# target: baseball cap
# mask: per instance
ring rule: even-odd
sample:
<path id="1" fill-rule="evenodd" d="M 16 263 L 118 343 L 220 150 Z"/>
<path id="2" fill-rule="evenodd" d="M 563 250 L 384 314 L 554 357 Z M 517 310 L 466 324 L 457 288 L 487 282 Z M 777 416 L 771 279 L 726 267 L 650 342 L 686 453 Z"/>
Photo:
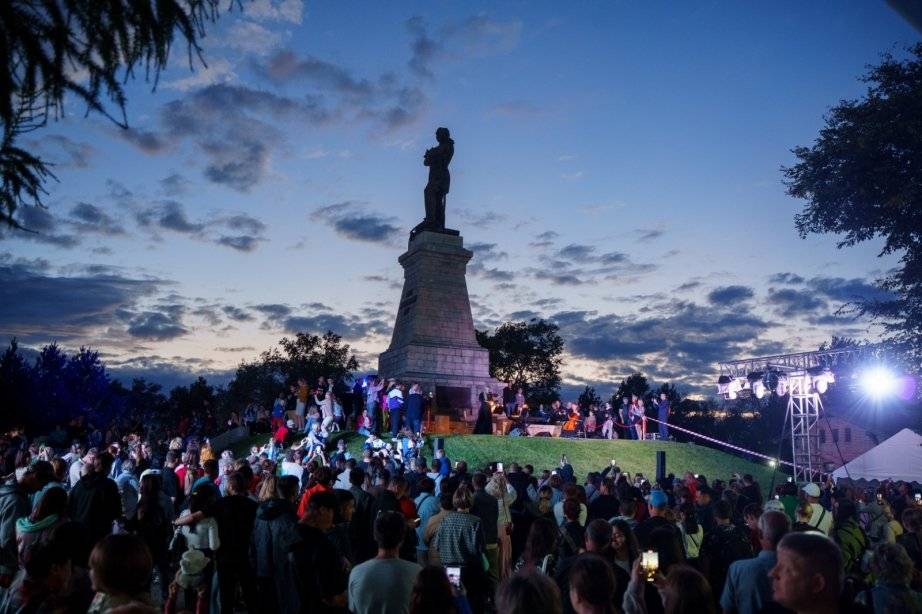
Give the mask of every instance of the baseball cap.
<path id="1" fill-rule="evenodd" d="M 808 496 L 813 497 L 820 497 L 820 490 L 818 485 L 814 483 L 808 483 L 802 487 L 802 491 Z"/>
<path id="2" fill-rule="evenodd" d="M 286 423 L 286 427 L 290 429 L 293 428 L 294 428 L 295 424 L 293 420 L 288 420 Z"/>
<path id="3" fill-rule="evenodd" d="M 766 502 L 764 506 L 764 511 L 772 511 L 785 512 L 784 504 L 780 501 L 772 499 Z"/>
<path id="4" fill-rule="evenodd" d="M 660 508 L 664 507 L 668 505 L 668 498 L 665 492 L 661 490 L 652 490 L 649 499 L 649 503 L 652 507 L 656 508 Z"/>

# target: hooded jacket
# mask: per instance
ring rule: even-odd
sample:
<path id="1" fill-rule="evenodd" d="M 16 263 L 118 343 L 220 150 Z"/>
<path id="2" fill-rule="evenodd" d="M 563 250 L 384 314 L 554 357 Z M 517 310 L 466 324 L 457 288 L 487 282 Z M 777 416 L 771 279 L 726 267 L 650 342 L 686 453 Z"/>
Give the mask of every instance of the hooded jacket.
<path id="1" fill-rule="evenodd" d="M 0 486 L 0 574 L 13 576 L 18 568 L 18 556 L 16 528 L 16 520 L 30 514 L 30 506 L 28 497 L 20 485 L 14 482 L 9 482 Z"/>
<path id="2" fill-rule="evenodd" d="M 296 508 L 292 502 L 281 499 L 271 499 L 261 503 L 256 511 L 250 547 L 250 555 L 253 571 L 257 579 L 269 581 L 275 588 L 280 614 L 295 614 L 300 610 L 300 600 L 296 587 L 297 576 L 290 560 L 291 551 L 300 539 L 297 529 L 297 521 Z"/>

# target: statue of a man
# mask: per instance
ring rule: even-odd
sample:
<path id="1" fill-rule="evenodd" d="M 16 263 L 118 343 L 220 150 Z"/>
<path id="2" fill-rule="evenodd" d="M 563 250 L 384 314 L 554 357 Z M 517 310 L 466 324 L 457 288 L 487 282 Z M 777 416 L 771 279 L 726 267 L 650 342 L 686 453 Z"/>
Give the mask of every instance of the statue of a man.
<path id="1" fill-rule="evenodd" d="M 448 168 L 454 153 L 454 142 L 450 137 L 449 130 L 443 126 L 436 130 L 435 134 L 438 146 L 426 150 L 424 157 L 424 165 L 429 167 L 429 175 L 428 182 L 424 190 L 425 212 L 425 219 L 422 226 L 430 229 L 445 230 L 445 218 L 446 196 L 449 191 L 450 183 L 450 175 Z"/>

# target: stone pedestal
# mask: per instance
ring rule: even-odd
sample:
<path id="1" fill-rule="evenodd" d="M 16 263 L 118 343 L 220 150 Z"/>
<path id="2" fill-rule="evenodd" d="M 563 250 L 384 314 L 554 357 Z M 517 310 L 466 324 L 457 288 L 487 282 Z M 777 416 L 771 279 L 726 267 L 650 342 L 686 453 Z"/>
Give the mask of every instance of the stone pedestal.
<path id="1" fill-rule="evenodd" d="M 489 352 L 477 344 L 466 283 L 466 266 L 473 254 L 463 247 L 463 238 L 457 234 L 428 231 L 421 231 L 412 236 L 407 251 L 398 259 L 404 270 L 404 284 L 390 346 L 379 358 L 378 373 L 387 378 L 395 378 L 407 384 L 419 382 L 424 391 L 435 393 L 436 407 L 460 410 L 479 407 L 478 394 L 486 389 L 498 394 L 504 386 L 489 376 Z"/>

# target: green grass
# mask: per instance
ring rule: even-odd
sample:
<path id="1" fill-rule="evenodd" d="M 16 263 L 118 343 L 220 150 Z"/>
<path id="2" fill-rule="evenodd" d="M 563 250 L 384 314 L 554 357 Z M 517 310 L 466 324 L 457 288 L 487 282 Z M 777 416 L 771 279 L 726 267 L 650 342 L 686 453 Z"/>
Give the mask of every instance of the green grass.
<path id="1" fill-rule="evenodd" d="M 710 448 L 687 443 L 615 440 L 547 438 L 543 437 L 501 437 L 486 435 L 457 435 L 445 437 L 446 454 L 452 462 L 464 459 L 472 469 L 494 462 L 532 464 L 537 471 L 556 468 L 562 454 L 566 454 L 581 483 L 588 471 L 601 471 L 613 458 L 621 469 L 632 474 L 639 472 L 652 479 L 655 475 L 656 461 L 655 454 L 659 449 L 666 452 L 667 473 L 673 473 L 679 476 L 687 470 L 707 476 L 709 481 L 718 478 L 727 480 L 734 472 L 742 474 L 751 473 L 765 490 L 771 481 L 772 469 L 765 464 L 754 463 L 737 456 Z M 334 435 L 333 442 L 342 437 L 346 438 L 348 448 L 356 457 L 360 456 L 364 438 L 351 431 Z M 238 456 L 247 454 L 251 445 L 262 444 L 269 439 L 267 434 L 238 443 L 234 450 Z M 427 459 L 432 459 L 431 446 L 427 446 L 424 453 Z"/>

